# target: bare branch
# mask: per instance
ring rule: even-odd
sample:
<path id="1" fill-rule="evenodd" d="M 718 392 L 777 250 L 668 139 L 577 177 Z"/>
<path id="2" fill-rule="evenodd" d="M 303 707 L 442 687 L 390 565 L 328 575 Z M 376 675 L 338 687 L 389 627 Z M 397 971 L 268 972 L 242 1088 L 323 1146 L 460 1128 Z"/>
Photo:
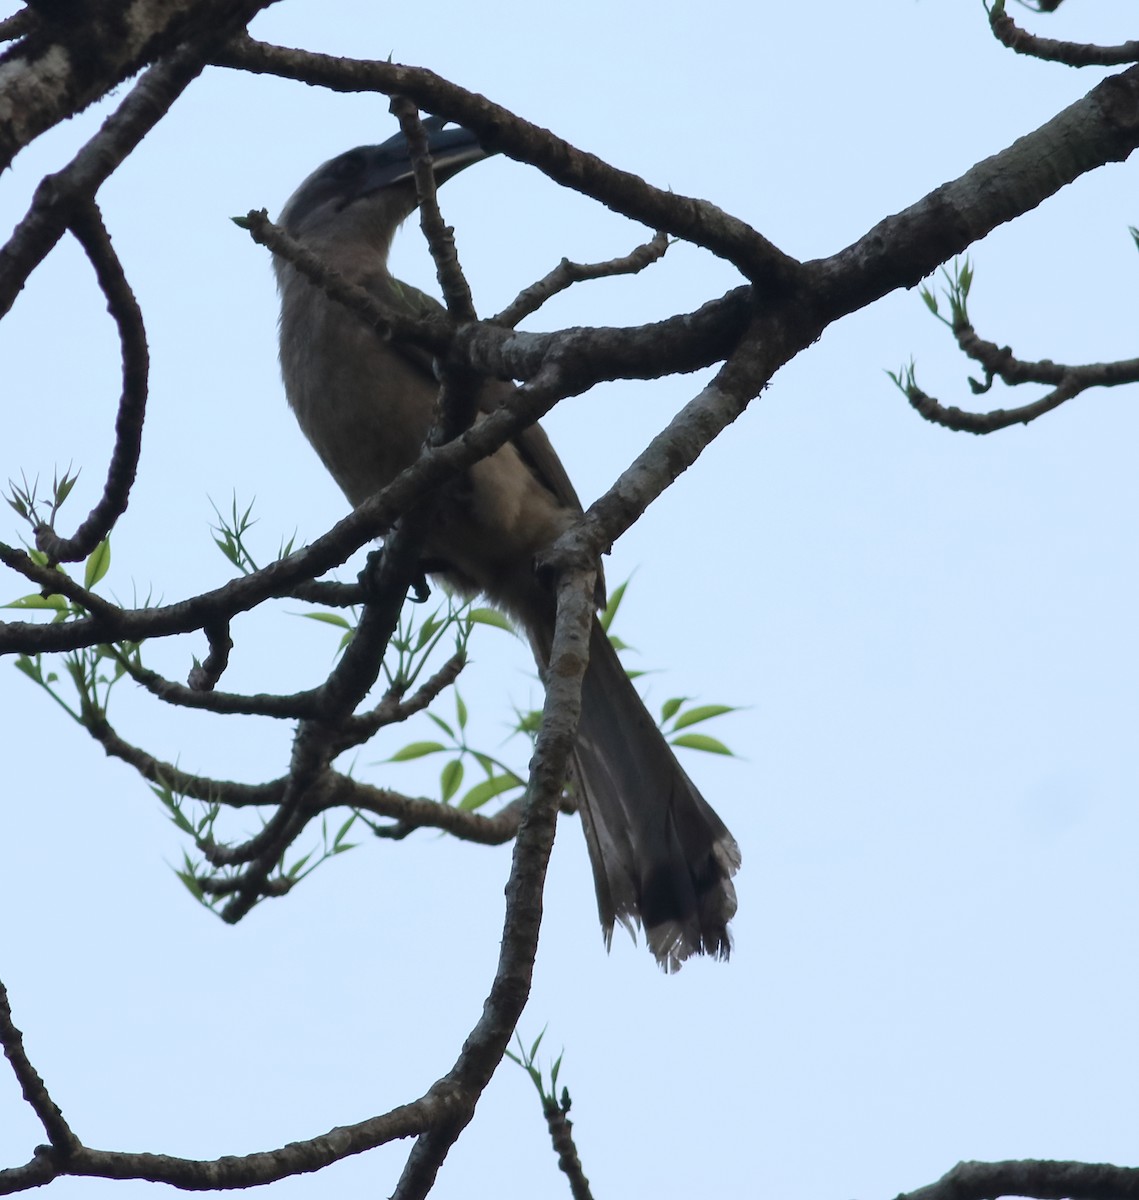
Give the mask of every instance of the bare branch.
<path id="1" fill-rule="evenodd" d="M 986 382 L 982 385 L 972 381 L 974 393 L 980 394 L 988 390 L 994 378 L 998 377 L 1010 387 L 1028 383 L 1074 387 L 1073 395 L 1090 387 L 1110 387 L 1139 382 L 1139 358 L 1092 364 L 1069 365 L 1046 360 L 1023 360 L 1016 357 L 1009 346 L 1001 347 L 978 336 L 973 326 L 967 323 L 953 329 L 961 350 L 984 367 Z"/>
<path id="2" fill-rule="evenodd" d="M 823 325 L 867 305 L 898 287 L 913 287 L 947 261 L 1002 224 L 1025 214 L 1080 176 L 1109 162 L 1125 160 L 1139 144 L 1139 68 L 1133 67 L 1096 85 L 1086 96 L 999 153 L 980 162 L 956 180 L 941 186 L 912 206 L 880 222 L 855 243 L 831 257 L 803 265 L 808 278 L 802 296 L 818 298 Z"/>
<path id="3" fill-rule="evenodd" d="M 129 285 L 95 203 L 79 203 L 71 219 L 71 229 L 88 255 L 119 332 L 122 363 L 122 391 L 115 424 L 116 437 L 102 497 L 71 538 L 61 538 L 49 527 L 43 524 L 36 529 L 36 546 L 55 562 L 78 561 L 85 558 L 106 537 L 127 506 L 138 465 L 148 388 L 149 356 L 142 312 Z"/>
<path id="4" fill-rule="evenodd" d="M 101 186 L 168 111 L 173 102 L 204 68 L 208 46 L 189 44 L 146 71 L 113 114 L 64 169 L 41 179 L 30 208 L 0 252 L 0 317 L 7 313 L 29 275 L 59 241 L 79 210 L 90 203 Z"/>
<path id="5" fill-rule="evenodd" d="M 784 290 L 797 276 L 799 264 L 742 221 L 710 203 L 654 187 L 632 173 L 619 170 L 478 95 L 462 89 L 427 70 L 378 61 L 350 60 L 258 42 L 244 34 L 233 37 L 213 57 L 214 64 L 276 75 L 346 92 L 371 91 L 408 97 L 422 109 L 459 122 L 477 134 L 488 147 L 536 167 L 559 184 L 600 201 L 626 217 L 704 247 L 737 266 L 747 278 L 775 292 Z"/>
<path id="6" fill-rule="evenodd" d="M 114 621 L 121 611 L 118 607 L 80 585 L 60 570 L 42 565 L 22 550 L 0 543 L 0 562 L 37 585 L 45 595 L 58 594 L 92 614 L 87 620 L 94 625 L 107 621 Z M 104 639 L 97 636 L 89 644 L 95 644 Z M 5 623 L 0 623 L 0 631 L 5 627 Z"/>
<path id="7" fill-rule="evenodd" d="M 1130 41 L 1114 46 L 1105 46 L 1039 37 L 1019 28 L 1001 6 L 995 6 L 989 12 L 989 22 L 994 35 L 1003 45 L 1017 53 L 1074 67 L 1091 66 L 1119 66 L 1139 61 L 1139 41 Z M 1055 6 L 1047 9 L 1042 7 L 1039 11 L 1054 11 Z"/>
<path id="8" fill-rule="evenodd" d="M 172 705 L 224 715 L 252 715 L 283 719 L 297 719 L 316 716 L 319 710 L 317 689 L 313 689 L 291 694 L 242 694 L 203 690 L 193 685 L 183 685 L 135 662 L 125 655 L 115 654 L 116 660 L 133 680 L 159 699 Z M 192 682 L 197 671 L 203 671 L 204 666 L 198 666 L 191 673 Z"/>
<path id="9" fill-rule="evenodd" d="M 558 1166 L 567 1177 L 573 1200 L 593 1200 L 591 1189 L 578 1154 L 572 1133 L 572 1123 L 568 1118 L 568 1100 L 565 1108 L 552 1096 L 543 1096 L 543 1111 L 553 1147 L 558 1156 Z"/>
<path id="10" fill-rule="evenodd" d="M 912 367 L 894 380 L 918 413 L 926 419 L 951 430 L 984 435 L 1018 424 L 1028 424 L 1091 388 L 1110 387 L 1139 382 L 1139 358 L 1098 364 L 1070 365 L 1056 363 L 1050 360 L 1030 361 L 1017 359 L 1009 346 L 1001 347 L 980 337 L 967 319 L 958 319 L 953 324 L 954 336 L 963 352 L 983 366 L 985 375 L 984 383 L 970 378 L 969 383 L 975 395 L 988 393 L 996 377 L 1009 386 L 1028 384 L 1052 385 L 1052 390 L 1031 403 L 1010 410 L 997 409 L 982 413 L 964 410 L 956 406 L 944 406 L 917 385 Z"/>
<path id="11" fill-rule="evenodd" d="M 983 413 L 965 411 L 955 406 L 944 406 L 921 390 L 910 376 L 903 387 L 907 399 L 919 414 L 931 422 L 952 430 L 983 435 L 1017 424 L 1027 424 L 1053 410 L 1082 390 L 1070 385 L 1058 387 L 1036 402 L 1011 410 L 998 409 Z"/>
<path id="12" fill-rule="evenodd" d="M 465 666 L 467 659 L 465 652 L 457 652 L 409 698 L 403 700 L 398 694 L 390 693 L 368 713 L 346 719 L 341 726 L 341 741 L 345 748 L 363 743 L 381 728 L 405 721 L 411 716 L 425 709 L 435 698 L 454 683 Z"/>
<path id="13" fill-rule="evenodd" d="M 636 274 L 661 258 L 667 250 L 670 241 L 665 233 L 658 231 L 651 240 L 639 246 L 626 256 L 595 264 L 579 264 L 563 258 L 560 264 L 540 280 L 524 290 L 510 305 L 490 320 L 495 324 L 513 328 L 522 320 L 535 312 L 553 296 L 569 288 L 573 283 L 626 274 Z"/>
<path id="14" fill-rule="evenodd" d="M 202 626 L 210 648 L 205 660 L 191 671 L 189 679 L 190 688 L 199 692 L 211 692 L 226 668 L 233 645 L 229 623 L 226 619 L 216 622 L 209 622 Z"/>
<path id="15" fill-rule="evenodd" d="M 477 319 L 472 293 L 459 264 L 452 228 L 446 226 L 439 207 L 434 173 L 432 169 L 427 137 L 417 107 L 405 97 L 393 96 L 389 109 L 398 119 L 403 133 L 407 140 L 413 168 L 419 205 L 420 225 L 436 268 L 436 272 L 448 313 L 455 321 L 472 321 Z"/>
<path id="16" fill-rule="evenodd" d="M 995 1200 L 999 1197 L 1029 1197 L 1035 1200 L 1135 1200 L 1139 1195 L 1139 1169 L 1087 1163 L 1039 1160 L 1021 1160 L 1001 1162 L 961 1162 L 935 1183 L 898 1197 L 897 1200 Z"/>
<path id="17" fill-rule="evenodd" d="M 79 1146 L 64 1162 L 51 1155 L 40 1155 L 25 1167 L 0 1171 L 0 1196 L 13 1194 L 64 1176 L 143 1180 L 169 1184 L 184 1190 L 201 1191 L 246 1188 L 271 1183 L 290 1176 L 314 1172 L 343 1159 L 419 1133 L 446 1119 L 454 1106 L 446 1096 L 429 1095 L 409 1104 L 401 1105 L 384 1114 L 350 1125 L 337 1127 L 309 1140 L 292 1142 L 278 1149 L 244 1155 L 228 1155 L 212 1160 L 194 1160 L 159 1154 L 104 1151 Z"/>
<path id="18" fill-rule="evenodd" d="M 189 773 L 174 765 L 158 759 L 121 738 L 102 714 L 89 718 L 85 727 L 109 755 L 128 763 L 146 780 L 181 795 L 205 802 L 218 802 L 235 808 L 281 804 L 285 789 L 285 779 L 280 779 L 254 785 L 214 779 Z"/>
<path id="19" fill-rule="evenodd" d="M 16 1077 L 25 1100 L 37 1115 L 53 1148 L 61 1158 L 67 1159 L 80 1143 L 67 1123 L 59 1107 L 52 1099 L 43 1081 L 27 1057 L 21 1032 L 14 1024 L 5 986 L 0 981 L 0 1043 Z"/>
<path id="20" fill-rule="evenodd" d="M 428 1094 L 453 1096 L 457 1102 L 452 1119 L 421 1135 L 412 1150 L 392 1200 L 421 1200 L 430 1191 L 439 1168 L 452 1145 L 474 1114 L 476 1104 L 504 1053 L 529 993 L 543 906 L 544 881 L 555 830 L 557 811 L 580 713 L 580 688 L 588 658 L 589 633 L 593 620 L 594 568 L 581 570 L 566 570 L 559 579 L 556 627 L 546 682 L 546 701 L 528 788 L 529 805 L 516 838 L 511 873 L 506 887 L 507 905 L 498 969 L 480 1019 L 468 1037 L 452 1070 L 433 1085 Z"/>
<path id="21" fill-rule="evenodd" d="M 79 112 L 158 57 L 170 54 L 169 62 L 186 55 L 202 60 L 216 42 L 243 28 L 254 15 L 275 0 L 184 0 L 176 5 L 164 0 L 136 0 L 127 21 L 115 11 L 101 12 L 103 6 L 87 5 L 81 21 L 68 18 L 56 21 L 10 19 L 19 31 L 5 30 L 6 37 L 23 36 L 0 59 L 5 78 L 5 103 L 0 124 L 0 171 L 8 166 L 18 151 L 55 124 Z M 80 71 L 73 68 L 76 60 L 84 65 Z"/>
<path id="22" fill-rule="evenodd" d="M 336 806 L 347 806 L 394 821 L 391 826 L 374 826 L 373 831 L 378 837 L 399 841 L 419 829 L 436 829 L 468 842 L 484 845 L 502 845 L 516 836 L 525 808 L 524 801 L 513 801 L 491 816 L 469 811 L 428 799 L 408 797 L 385 789 L 381 789 L 338 775 L 330 786 L 328 800 L 336 800 Z"/>
<path id="23" fill-rule="evenodd" d="M 692 465 L 707 446 L 746 409 L 749 402 L 764 388 L 776 370 L 817 337 L 808 310 L 797 310 L 794 321 L 780 317 L 758 318 L 716 377 L 678 413 L 565 536 L 553 547 L 548 560 L 557 565 L 567 553 L 574 562 L 581 553 L 605 553 L 616 539 L 640 517 L 651 502 Z"/>
<path id="24" fill-rule="evenodd" d="M 443 354 L 449 346 L 453 332 L 453 324 L 441 313 L 416 316 L 384 304 L 362 287 L 349 281 L 324 263 L 319 256 L 292 238 L 282 229 L 269 220 L 267 210 L 253 210 L 234 222 L 248 231 L 253 240 L 285 259 L 329 295 L 383 334 L 414 343 L 436 354 Z"/>

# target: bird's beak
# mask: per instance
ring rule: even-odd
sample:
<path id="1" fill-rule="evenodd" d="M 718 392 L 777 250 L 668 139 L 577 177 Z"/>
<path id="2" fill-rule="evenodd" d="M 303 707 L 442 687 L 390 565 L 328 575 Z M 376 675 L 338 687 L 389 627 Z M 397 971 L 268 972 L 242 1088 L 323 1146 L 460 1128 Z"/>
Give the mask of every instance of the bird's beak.
<path id="1" fill-rule="evenodd" d="M 427 117 L 423 123 L 428 139 L 428 145 L 437 182 L 442 183 L 466 167 L 489 156 L 492 152 L 485 149 L 471 131 L 461 127 L 444 128 L 447 120 L 437 117 Z M 366 194 L 403 181 L 412 179 L 414 171 L 407 140 L 401 131 L 381 144 L 371 148 L 367 174 L 360 194 Z"/>

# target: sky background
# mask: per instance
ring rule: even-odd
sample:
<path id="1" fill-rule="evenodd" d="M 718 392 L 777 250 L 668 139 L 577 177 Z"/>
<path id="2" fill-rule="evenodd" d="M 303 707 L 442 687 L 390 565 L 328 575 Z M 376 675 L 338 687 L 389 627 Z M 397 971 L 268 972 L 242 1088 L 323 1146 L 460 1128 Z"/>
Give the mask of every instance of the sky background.
<path id="1" fill-rule="evenodd" d="M 579 1150 L 597 1196 L 778 1196 L 783 1200 L 889 1197 L 933 1180 L 959 1160 L 1046 1157 L 1134 1163 L 1139 1155 L 1137 990 L 1136 537 L 1136 389 L 1084 395 L 1038 423 L 980 439 L 925 424 L 884 375 L 915 357 L 920 384 L 947 403 L 971 405 L 966 364 L 913 292 L 843 320 L 796 360 L 613 550 L 609 581 L 634 578 L 617 630 L 636 648 L 651 706 L 677 694 L 741 707 L 711 727 L 738 756 L 686 755 L 685 766 L 737 836 L 744 854 L 731 963 L 691 962 L 669 979 L 623 935 L 604 953 L 583 839 L 573 819 L 558 830 L 534 988 L 520 1031 L 563 1059 Z M 379 1113 L 419 1095 L 448 1067 L 479 1012 L 496 963 L 509 854 L 423 832 L 398 844 L 368 842 L 230 929 L 194 903 L 171 872 L 183 845 L 149 790 L 10 666 L 0 668 L 5 784 L 0 812 L 0 970 L 30 1055 L 78 1134 L 91 1146 L 207 1157 L 266 1149 Z M 380 6 L 360 0 L 284 0 L 253 23 L 256 37 L 328 52 L 426 66 L 658 185 L 717 202 L 800 259 L 830 254 L 1082 96 L 1102 75 L 1017 58 L 992 40 L 981 3 L 609 3 Z M 286 408 L 276 362 L 276 303 L 268 256 L 228 219 L 255 207 L 277 212 L 298 182 L 328 156 L 395 131 L 385 100 L 211 69 L 100 192 L 106 220 L 147 318 L 153 385 L 140 479 L 115 536 L 106 592 L 172 601 L 226 581 L 230 569 L 211 543 L 212 506 L 256 500 L 255 554 L 320 535 L 346 508 Z M 1101 169 L 973 248 L 977 330 L 1025 357 L 1096 362 L 1135 354 L 1135 167 Z M 118 341 L 81 251 L 65 241 L 37 271 L 0 329 L 4 414 L 0 479 L 84 467 L 60 524 L 69 533 L 101 490 L 119 392 Z M 517 164 L 496 158 L 461 175 L 440 194 L 481 313 L 493 313 L 565 256 L 591 262 L 629 251 L 647 232 Z M 567 1195 L 529 1079 L 505 1062 L 439 1176 L 435 1197 Z M 584 500 L 596 498 L 709 375 L 609 386 L 567 401 L 545 422 Z M 123 736 L 192 771 L 251 781 L 276 777 L 288 761 L 288 727 L 167 710 L 121 685 L 109 713 Z M 739 282 L 729 266 L 679 244 L 642 277 L 577 286 L 527 325 L 636 324 L 695 307 Z M 338 639 L 292 603 L 238 621 L 227 690 L 298 690 L 328 673 Z M 486 630 L 462 689 L 483 744 L 522 765 L 527 747 L 506 739 L 513 707 L 539 697 L 525 647 Z M 0 187 L 0 231 L 19 220 L 42 173 L 62 167 L 127 89 L 24 151 Z M 278 1197 L 388 1195 L 403 1167 L 405 1144 L 273 1186 Z M 1114 42 L 1136 36 L 1133 0 L 1069 1 L 1053 19 L 1012 14 L 1047 35 Z M 392 731 L 357 757 L 360 778 L 430 794 L 438 767 L 381 763 L 423 728 Z M 0 1072 L 0 1166 L 24 1163 L 43 1136 L 10 1076 Z M 410 224 L 392 258 L 397 274 L 430 288 L 430 257 Z M 160 1186 L 63 1179 L 50 1187 L 57 1197 L 150 1195 Z M 184 680 L 201 637 L 147 647 L 151 665 Z M 1027 401 L 994 389 L 989 408 Z M 9 512 L 0 539 L 24 534 Z M 29 590 L 12 577 L 0 601 Z"/>

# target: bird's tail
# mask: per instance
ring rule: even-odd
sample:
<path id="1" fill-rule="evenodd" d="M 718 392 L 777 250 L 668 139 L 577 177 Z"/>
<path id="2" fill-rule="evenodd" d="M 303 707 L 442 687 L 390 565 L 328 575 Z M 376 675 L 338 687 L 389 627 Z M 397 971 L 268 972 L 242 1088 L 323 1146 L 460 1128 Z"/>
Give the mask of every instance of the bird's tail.
<path id="1" fill-rule="evenodd" d="M 617 919 L 632 930 L 637 923 L 644 928 L 650 948 L 665 971 L 675 970 L 690 954 L 703 953 L 726 959 L 732 947 L 727 926 L 737 907 L 732 878 L 741 863 L 739 847 L 727 828 L 683 771 L 629 679 L 600 623 L 594 618 L 590 642 L 590 657 L 582 688 L 582 711 L 574 760 L 580 810 L 594 872 L 600 915 L 608 944 Z"/>

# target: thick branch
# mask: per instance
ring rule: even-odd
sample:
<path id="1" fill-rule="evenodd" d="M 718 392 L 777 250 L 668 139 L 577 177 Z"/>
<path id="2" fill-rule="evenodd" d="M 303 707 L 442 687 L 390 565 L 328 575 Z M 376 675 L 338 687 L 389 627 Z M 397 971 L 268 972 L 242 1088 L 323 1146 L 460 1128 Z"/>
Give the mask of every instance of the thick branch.
<path id="1" fill-rule="evenodd" d="M 52 126 L 86 108 L 147 64 L 190 42 L 200 42 L 203 53 L 220 38 L 228 36 L 275 0 L 134 0 L 127 20 L 123 5 L 86 5 L 81 22 L 23 21 L 16 30 L 5 31 L 10 38 L 17 32 L 27 35 L 0 58 L 0 171 L 9 166 L 16 153 Z"/>
<path id="2" fill-rule="evenodd" d="M 961 1162 L 935 1183 L 898 1197 L 897 1200 L 995 1200 L 999 1197 L 1029 1197 L 1035 1200 L 1135 1200 L 1139 1195 L 1139 1169 L 1102 1164 L 1039 1160 L 1018 1160 L 1002 1162 Z"/>
<path id="3" fill-rule="evenodd" d="M 477 134 L 486 146 L 537 168 L 556 182 L 597 200 L 627 217 L 705 248 L 736 265 L 746 277 L 776 293 L 795 278 L 799 264 L 745 223 L 709 203 L 654 187 L 632 173 L 619 170 L 484 98 L 445 80 L 430 71 L 387 62 L 352 60 L 266 44 L 240 34 L 229 41 L 212 59 L 218 65 L 272 74 L 345 92 L 373 91 L 407 97 L 422 109 L 459 122 Z"/>
<path id="4" fill-rule="evenodd" d="M 886 218 L 853 244 L 832 257 L 804 264 L 809 280 L 805 294 L 817 297 L 824 324 L 865 307 L 898 287 L 912 287 L 944 263 L 1000 225 L 1023 215 L 1082 175 L 1109 162 L 1124 161 L 1139 144 L 1139 66 L 1101 82 L 1084 97 L 1038 128 L 896 215 Z"/>

